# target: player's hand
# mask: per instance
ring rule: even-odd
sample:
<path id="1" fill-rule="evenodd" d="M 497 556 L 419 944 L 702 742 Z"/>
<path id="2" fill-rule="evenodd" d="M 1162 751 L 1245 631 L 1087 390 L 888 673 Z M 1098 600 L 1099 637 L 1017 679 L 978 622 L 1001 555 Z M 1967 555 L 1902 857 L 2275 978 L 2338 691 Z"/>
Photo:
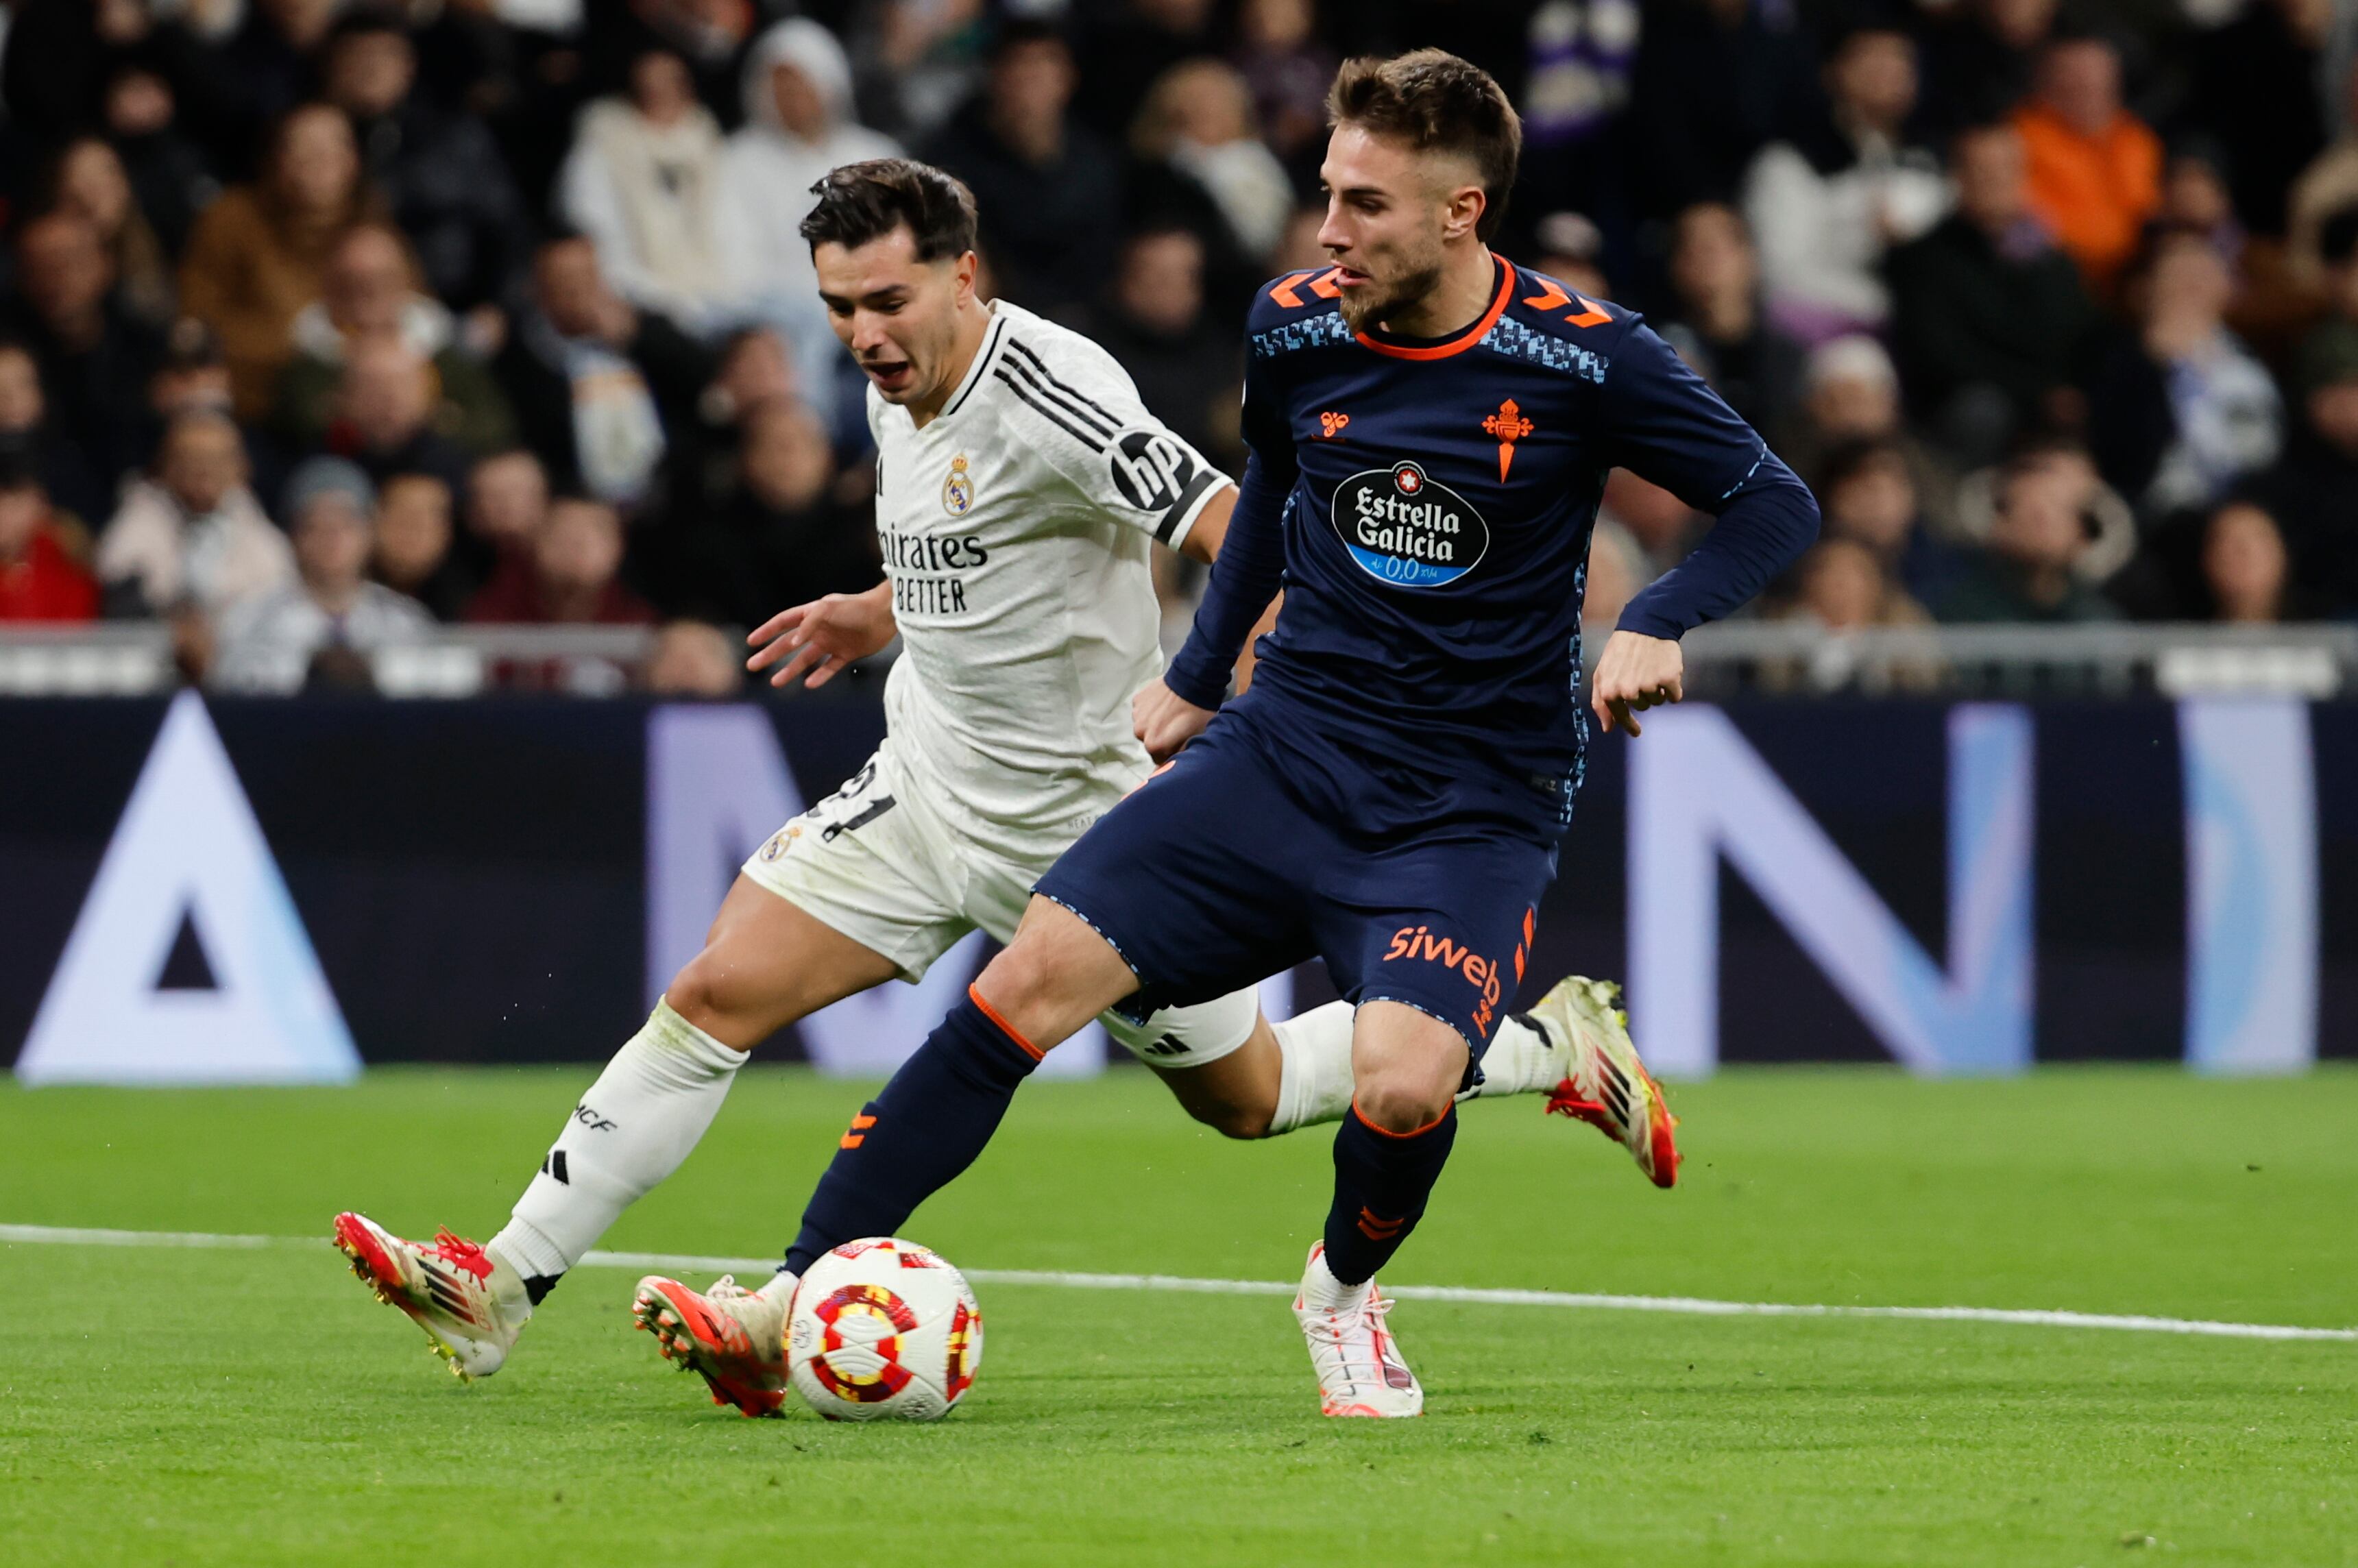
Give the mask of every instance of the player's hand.
<path id="1" fill-rule="evenodd" d="M 1592 707 L 1607 732 L 1618 726 L 1635 737 L 1642 731 L 1633 714 L 1656 706 L 1682 700 L 1683 660 L 1680 643 L 1617 629 L 1610 636 L 1592 678 Z"/>
<path id="2" fill-rule="evenodd" d="M 1132 705 L 1134 732 L 1156 763 L 1165 762 L 1208 725 L 1215 713 L 1179 697 L 1160 678 L 1135 693 Z"/>
<path id="3" fill-rule="evenodd" d="M 773 687 L 784 687 L 806 676 L 806 687 L 817 688 L 855 661 L 873 655 L 888 645 L 898 630 L 892 610 L 889 583 L 858 595 L 834 594 L 780 612 L 748 635 L 747 643 L 759 649 L 747 661 L 747 670 L 756 673 L 779 665 L 768 679 Z"/>

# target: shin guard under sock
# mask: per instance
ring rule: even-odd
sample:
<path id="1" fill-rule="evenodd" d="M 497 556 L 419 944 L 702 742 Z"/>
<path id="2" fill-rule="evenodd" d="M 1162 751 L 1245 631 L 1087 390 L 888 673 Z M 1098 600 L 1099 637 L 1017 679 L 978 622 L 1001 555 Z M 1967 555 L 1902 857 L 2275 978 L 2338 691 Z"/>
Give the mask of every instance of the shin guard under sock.
<path id="1" fill-rule="evenodd" d="M 1457 1121 L 1454 1104 L 1440 1119 L 1412 1132 L 1395 1134 L 1372 1127 L 1354 1108 L 1340 1124 L 1334 1146 L 1336 1182 L 1334 1201 L 1325 1228 L 1325 1260 L 1336 1278 L 1347 1286 L 1363 1283 L 1389 1261 L 1419 1221 L 1454 1142 Z"/>
<path id="2" fill-rule="evenodd" d="M 852 1123 L 806 1209 L 800 1232 L 786 1256 L 786 1268 L 798 1276 L 830 1248 L 861 1238 L 892 1235 L 923 1200 L 964 1172 L 987 1144 L 1017 1089 L 1038 1064 L 1041 1054 L 995 1018 L 973 988 Z"/>

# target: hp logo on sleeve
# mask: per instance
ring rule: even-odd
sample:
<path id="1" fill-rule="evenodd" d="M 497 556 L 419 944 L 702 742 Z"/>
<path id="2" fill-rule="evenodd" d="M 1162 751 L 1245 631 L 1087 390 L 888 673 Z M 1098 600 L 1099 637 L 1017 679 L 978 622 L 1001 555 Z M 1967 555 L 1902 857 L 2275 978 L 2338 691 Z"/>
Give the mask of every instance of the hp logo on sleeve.
<path id="1" fill-rule="evenodd" d="M 1112 476 L 1118 488 L 1128 503 L 1143 512 L 1163 512 L 1177 503 L 1199 469 L 1190 449 L 1165 431 L 1132 430 L 1119 435 L 1109 453 Z"/>

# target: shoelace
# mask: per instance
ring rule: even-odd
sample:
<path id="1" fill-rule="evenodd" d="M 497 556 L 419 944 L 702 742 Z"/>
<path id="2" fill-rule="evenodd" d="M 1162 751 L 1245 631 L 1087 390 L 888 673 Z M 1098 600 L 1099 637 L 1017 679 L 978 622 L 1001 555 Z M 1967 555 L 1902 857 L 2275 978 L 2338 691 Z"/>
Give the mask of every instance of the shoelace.
<path id="1" fill-rule="evenodd" d="M 487 1281 L 492 1271 L 492 1265 L 480 1246 L 442 1227 L 438 1229 L 433 1246 L 424 1249 L 454 1267 L 473 1274 L 479 1281 Z"/>

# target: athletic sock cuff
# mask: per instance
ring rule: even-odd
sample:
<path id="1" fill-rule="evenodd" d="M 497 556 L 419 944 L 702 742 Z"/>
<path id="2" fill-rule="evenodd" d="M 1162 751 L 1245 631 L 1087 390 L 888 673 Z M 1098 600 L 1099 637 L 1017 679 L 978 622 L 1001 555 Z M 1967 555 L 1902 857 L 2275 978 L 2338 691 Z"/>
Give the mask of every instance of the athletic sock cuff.
<path id="1" fill-rule="evenodd" d="M 670 1006 L 667 1000 L 660 1000 L 651 1014 L 647 1027 L 637 1038 L 658 1047 L 696 1080 L 706 1081 L 733 1074 L 750 1055 L 749 1052 L 733 1049 L 687 1020 Z"/>

